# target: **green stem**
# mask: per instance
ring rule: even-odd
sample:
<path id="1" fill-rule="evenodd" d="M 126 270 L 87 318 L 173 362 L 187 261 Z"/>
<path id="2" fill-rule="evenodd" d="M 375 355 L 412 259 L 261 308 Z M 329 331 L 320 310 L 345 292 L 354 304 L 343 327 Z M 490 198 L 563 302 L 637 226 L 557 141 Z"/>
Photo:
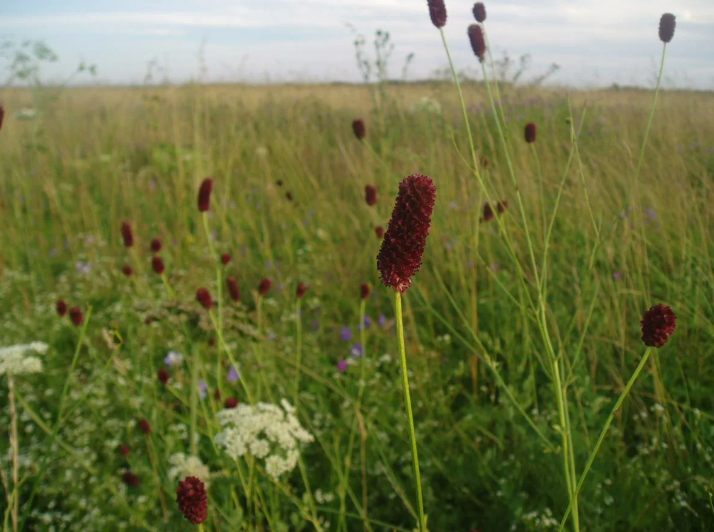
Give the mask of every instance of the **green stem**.
<path id="1" fill-rule="evenodd" d="M 427 532 L 423 501 L 420 471 L 419 465 L 417 445 L 409 387 L 408 372 L 406 354 L 404 337 L 402 307 L 401 292 L 396 292 L 396 321 L 398 334 L 402 379 L 402 383 L 409 425 L 412 455 L 415 478 L 417 499 L 419 515 L 418 531 L 422 532 Z"/>
<path id="2" fill-rule="evenodd" d="M 73 373 L 77 363 L 88 325 L 93 309 L 89 307 L 83 323 L 73 357 L 60 399 L 58 412 L 52 432 L 49 444 L 42 456 L 38 475 L 33 485 L 30 495 L 24 508 L 22 518 L 20 522 L 19 530 L 23 530 L 27 518 L 32 507 L 32 503 L 38 487 L 44 476 L 48 458 L 52 455 L 52 450 L 60 428 L 63 413 L 67 394 Z"/>
<path id="3" fill-rule="evenodd" d="M 607 433 L 611 425 L 615 415 L 621 407 L 632 387 L 644 368 L 651 354 L 652 348 L 648 347 L 639 364 L 616 403 L 609 416 L 601 432 L 597 442 L 587 462 L 583 472 L 578 482 L 575 492 L 575 499 L 577 502 L 577 497 L 592 466 Z M 561 522 L 559 532 L 562 532 L 568 517 L 571 511 L 571 506 L 569 506 Z"/>
<path id="4" fill-rule="evenodd" d="M 294 404 L 297 409 L 299 405 L 300 382 L 301 378 L 302 350 L 302 327 L 300 311 L 301 313 L 301 299 L 298 297 L 296 304 L 296 334 L 297 338 L 296 343 L 296 368 L 297 372 L 296 376 L 295 393 Z"/>

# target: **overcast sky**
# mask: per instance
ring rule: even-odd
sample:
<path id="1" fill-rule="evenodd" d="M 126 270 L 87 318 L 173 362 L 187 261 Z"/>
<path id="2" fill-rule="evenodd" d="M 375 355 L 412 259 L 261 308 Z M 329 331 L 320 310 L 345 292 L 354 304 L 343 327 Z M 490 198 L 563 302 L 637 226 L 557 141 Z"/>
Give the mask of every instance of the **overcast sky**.
<path id="1" fill-rule="evenodd" d="M 52 80 L 71 73 L 81 59 L 98 65 L 98 81 L 108 83 L 142 83 L 149 60 L 156 59 L 173 83 L 200 77 L 199 51 L 204 42 L 205 81 L 356 81 L 360 79 L 355 60 L 351 24 L 371 42 L 375 29 L 389 30 L 395 47 L 389 71 L 391 77 L 400 78 L 404 59 L 411 52 L 416 54 L 408 75 L 410 79 L 423 78 L 447 66 L 438 31 L 431 25 L 426 0 L 103 0 L 0 0 L 0 39 L 42 39 L 59 55 L 60 61 L 45 70 L 45 77 Z M 496 56 L 506 51 L 514 57 L 529 53 L 533 60 L 525 78 L 538 76 L 553 62 L 562 67 L 552 81 L 575 86 L 606 86 L 616 82 L 622 84 L 648 84 L 662 51 L 657 32 L 659 17 L 665 11 L 677 15 L 677 29 L 668 50 L 665 74 L 667 86 L 714 89 L 714 0 L 495 0 L 485 3 L 488 14 L 486 26 Z M 446 0 L 448 19 L 445 29 L 458 69 L 478 67 L 468 42 L 465 29 L 472 21 L 472 1 Z"/>

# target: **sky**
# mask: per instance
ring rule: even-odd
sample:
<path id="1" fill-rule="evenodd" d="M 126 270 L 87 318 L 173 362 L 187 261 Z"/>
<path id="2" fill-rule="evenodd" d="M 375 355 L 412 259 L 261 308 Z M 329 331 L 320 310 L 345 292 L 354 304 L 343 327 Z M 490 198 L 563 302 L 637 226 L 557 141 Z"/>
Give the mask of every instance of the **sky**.
<path id="1" fill-rule="evenodd" d="M 360 81 L 353 43 L 358 32 L 366 37 L 370 55 L 375 30 L 387 30 L 395 47 L 388 66 L 389 77 L 399 80 L 407 54 L 414 53 L 406 79 L 423 79 L 448 66 L 438 30 L 430 22 L 426 0 L 63 0 L 0 0 L 0 40 L 41 39 L 59 55 L 59 61 L 43 68 L 43 78 L 48 82 L 66 78 L 82 60 L 97 66 L 97 77 L 77 76 L 73 81 L 112 84 L 139 84 L 145 81 L 150 61 L 154 63 L 153 80 L 181 83 L 191 80 L 210 82 L 301 82 Z M 553 62 L 561 67 L 549 82 L 576 87 L 602 87 L 617 84 L 650 86 L 658 69 L 662 48 L 657 29 L 661 13 L 672 12 L 678 17 L 674 40 L 668 45 L 664 84 L 671 88 L 714 89 L 714 0 L 496 0 L 485 2 L 488 16 L 485 25 L 496 59 L 505 53 L 514 58 L 530 53 L 531 63 L 523 79 L 532 79 L 545 72 Z M 477 73 L 480 69 L 470 47 L 465 30 L 473 21 L 471 0 L 446 0 L 448 17 L 445 32 L 458 70 Z M 5 81 L 8 63 L 0 58 L 0 85 Z"/>

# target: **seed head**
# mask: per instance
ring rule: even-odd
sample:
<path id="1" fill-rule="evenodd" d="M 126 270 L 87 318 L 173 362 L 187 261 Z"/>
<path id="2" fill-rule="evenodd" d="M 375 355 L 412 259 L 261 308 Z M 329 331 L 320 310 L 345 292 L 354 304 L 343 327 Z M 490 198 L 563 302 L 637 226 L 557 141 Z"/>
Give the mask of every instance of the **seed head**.
<path id="1" fill-rule="evenodd" d="M 527 143 L 534 143 L 536 140 L 536 133 L 537 129 L 535 123 L 529 122 L 531 123 L 526 124 L 524 131 L 524 138 Z"/>
<path id="2" fill-rule="evenodd" d="M 371 286 L 367 283 L 362 283 L 360 287 L 360 295 L 361 299 L 365 300 L 370 296 L 371 290 Z"/>
<path id="3" fill-rule="evenodd" d="M 429 11 L 430 17 L 432 22 L 436 28 L 441 28 L 445 26 L 447 18 L 446 8 L 445 7 L 444 0 L 427 0 Z"/>
<path id="4" fill-rule="evenodd" d="M 493 219 L 494 215 L 493 210 L 491 206 L 488 202 L 484 202 L 482 222 L 483 221 L 487 222 Z"/>
<path id="5" fill-rule="evenodd" d="M 368 206 L 373 206 L 377 204 L 377 190 L 375 186 L 371 185 L 367 185 L 365 188 L 365 199 Z"/>
<path id="6" fill-rule="evenodd" d="M 123 444 L 119 446 L 118 451 L 122 456 L 127 457 L 130 453 L 130 449 L 127 445 Z"/>
<path id="7" fill-rule="evenodd" d="M 261 297 L 265 297 L 268 293 L 270 291 L 272 283 L 270 278 L 263 278 L 260 282 L 258 290 L 259 294 Z"/>
<path id="8" fill-rule="evenodd" d="M 133 271 L 130 265 L 126 264 L 122 266 L 122 271 L 125 276 L 130 277 L 133 273 Z"/>
<path id="9" fill-rule="evenodd" d="M 223 253 L 221 257 L 221 262 L 223 265 L 227 265 L 230 263 L 231 259 L 231 257 L 229 253 Z"/>
<path id="10" fill-rule="evenodd" d="M 502 201 L 497 202 L 497 209 L 498 213 L 504 213 L 508 206 L 508 200 L 504 200 Z"/>
<path id="11" fill-rule="evenodd" d="M 477 22 L 482 23 L 486 20 L 486 12 L 484 4 L 482 2 L 478 2 L 474 4 L 473 10 L 473 14 Z"/>
<path id="12" fill-rule="evenodd" d="M 124 221 L 121 225 L 121 232 L 123 240 L 125 247 L 129 248 L 133 246 L 134 240 L 133 233 L 131 225 L 128 221 Z"/>
<path id="13" fill-rule="evenodd" d="M 138 425 L 139 429 L 145 434 L 150 434 L 152 431 L 150 423 L 145 419 L 143 418 L 139 420 Z"/>
<path id="14" fill-rule="evenodd" d="M 672 39 L 674 34 L 676 23 L 675 16 L 670 13 L 666 13 L 661 16 L 659 27 L 659 37 L 661 41 L 665 43 L 669 43 Z"/>
<path id="15" fill-rule="evenodd" d="M 157 377 L 160 382 L 165 385 L 167 384 L 170 378 L 170 376 L 167 370 L 163 368 L 160 368 L 157 373 Z"/>
<path id="16" fill-rule="evenodd" d="M 431 217 L 436 199 L 436 187 L 429 177 L 419 174 L 413 174 L 404 179 L 399 185 L 399 191 L 388 227 L 377 258 L 377 265 L 383 284 L 400 292 L 405 292 L 411 284 L 411 277 L 419 271 L 431 223 Z"/>
<path id="17" fill-rule="evenodd" d="M 375 227 L 375 233 L 376 235 L 380 240 L 384 238 L 384 229 L 382 226 L 379 226 Z"/>
<path id="18" fill-rule="evenodd" d="M 228 398 L 227 398 L 224 404 L 225 408 L 228 409 L 232 409 L 237 407 L 238 403 L 238 402 L 235 398 L 231 397 L 230 397 Z"/>
<path id="19" fill-rule="evenodd" d="M 196 293 L 196 298 L 198 302 L 202 305 L 204 309 L 209 310 L 213 308 L 213 301 L 210 293 L 207 289 L 203 288 L 199 288 Z"/>
<path id="20" fill-rule="evenodd" d="M 352 127 L 355 137 L 360 141 L 364 139 L 366 135 L 366 127 L 364 121 L 361 119 L 355 119 L 352 123 Z"/>
<path id="21" fill-rule="evenodd" d="M 125 471 L 122 475 L 122 479 L 125 484 L 130 487 L 134 488 L 139 486 L 141 482 L 139 477 L 134 473 L 130 471 Z"/>
<path id="22" fill-rule="evenodd" d="M 63 300 L 58 300 L 56 303 L 56 309 L 57 313 L 60 317 L 64 317 L 67 313 L 68 309 L 67 303 Z"/>
<path id="23" fill-rule="evenodd" d="M 201 212 L 206 212 L 210 210 L 210 198 L 213 184 L 213 180 L 211 178 L 207 178 L 203 180 L 200 186 L 198 196 L 198 210 Z"/>
<path id="24" fill-rule="evenodd" d="M 485 53 L 486 49 L 484 35 L 481 26 L 477 24 L 472 24 L 467 28 L 468 35 L 472 49 L 474 53 L 479 59 L 482 63 L 485 59 Z"/>
<path id="25" fill-rule="evenodd" d="M 79 307 L 73 307 L 69 309 L 69 314 L 71 322 L 76 326 L 82 325 L 84 318 L 82 311 Z"/>
<path id="26" fill-rule="evenodd" d="M 296 291 L 296 295 L 298 299 L 302 299 L 305 295 L 307 290 L 307 286 L 303 283 L 298 283 Z"/>
<path id="27" fill-rule="evenodd" d="M 231 298 L 234 302 L 240 302 L 240 293 L 238 284 L 235 278 L 229 276 L 226 280 L 228 291 Z"/>
<path id="28" fill-rule="evenodd" d="M 670 307 L 662 304 L 658 304 L 645 312 L 640 323 L 642 332 L 642 340 L 645 345 L 658 348 L 663 346 L 667 341 L 669 336 L 675 331 L 676 325 L 676 316 Z"/>
<path id="29" fill-rule="evenodd" d="M 157 253 L 161 251 L 162 247 L 162 243 L 160 239 L 158 238 L 154 238 L 151 242 L 150 247 L 151 251 L 155 253 Z"/>
<path id="30" fill-rule="evenodd" d="M 155 273 L 159 275 L 163 274 L 165 270 L 165 266 L 163 261 L 161 257 L 155 255 L 152 259 L 152 268 Z"/>
<path id="31" fill-rule="evenodd" d="M 190 523 L 195 524 L 199 524 L 203 522 L 207 519 L 207 495 L 204 483 L 196 477 L 189 476 L 179 483 L 177 490 L 177 501 L 179 509 Z"/>

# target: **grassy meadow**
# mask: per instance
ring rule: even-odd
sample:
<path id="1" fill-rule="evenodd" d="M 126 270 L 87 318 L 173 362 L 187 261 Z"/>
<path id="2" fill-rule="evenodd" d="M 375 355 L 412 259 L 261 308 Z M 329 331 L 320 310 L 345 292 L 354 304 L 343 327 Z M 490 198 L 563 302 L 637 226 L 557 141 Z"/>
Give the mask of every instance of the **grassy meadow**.
<path id="1" fill-rule="evenodd" d="M 574 501 L 563 531 L 704 531 L 714 529 L 714 213 L 714 93 L 660 91 L 639 174 L 636 169 L 655 93 L 635 90 L 574 91 L 501 85 L 496 115 L 482 83 L 462 86 L 475 150 L 472 154 L 455 85 L 435 82 L 395 85 L 204 86 L 9 90 L 0 93 L 6 112 L 0 141 L 0 348 L 35 341 L 49 344 L 35 373 L 0 376 L 0 513 L 4 530 L 175 531 L 196 529 L 176 508 L 176 483 L 190 474 L 209 484 L 207 531 L 414 531 L 419 519 L 408 422 L 404 409 L 394 291 L 381 285 L 375 259 L 381 243 L 374 229 L 388 223 L 400 180 L 413 172 L 429 175 L 438 189 L 423 265 L 403 298 L 406 353 L 425 511 L 430 532 L 556 531 Z M 299 458 L 275 475 L 257 447 L 235 458 L 217 438 L 227 398 L 250 410 L 261 401 L 294 418 L 312 436 L 297 444 Z M 677 314 L 677 330 L 662 349 L 652 349 L 590 467 L 586 467 L 605 422 L 645 353 L 639 325 L 643 312 L 661 302 Z M 197 210 L 198 185 L 209 175 L 215 182 L 206 216 Z M 81 326 L 56 313 L 58 299 L 83 311 Z M 195 299 L 197 288 L 208 288 L 216 304 L 209 314 Z M 224 282 L 229 275 L 239 283 L 240 303 L 230 299 Z M 119 228 L 127 220 L 133 228 L 134 246 L 126 248 Z M 351 123 L 359 117 L 367 124 L 365 140 L 355 139 Z M 537 124 L 537 140 L 526 144 L 523 130 L 528 121 Z M 365 185 L 377 187 L 377 205 L 365 204 Z M 269 438 L 272 452 L 290 462 L 290 452 Z M 152 271 L 153 254 L 166 264 L 163 276 Z M 16 117 L 22 107 L 39 110 L 32 120 Z M 263 277 L 273 282 L 265 297 L 257 291 Z M 361 283 L 370 283 L 371 295 L 361 300 Z M 296 298 L 297 283 L 307 284 L 305 298 Z M 163 249 L 152 254 L 151 239 L 160 238 Z M 577 478 L 588 474 L 575 498 Z"/>

